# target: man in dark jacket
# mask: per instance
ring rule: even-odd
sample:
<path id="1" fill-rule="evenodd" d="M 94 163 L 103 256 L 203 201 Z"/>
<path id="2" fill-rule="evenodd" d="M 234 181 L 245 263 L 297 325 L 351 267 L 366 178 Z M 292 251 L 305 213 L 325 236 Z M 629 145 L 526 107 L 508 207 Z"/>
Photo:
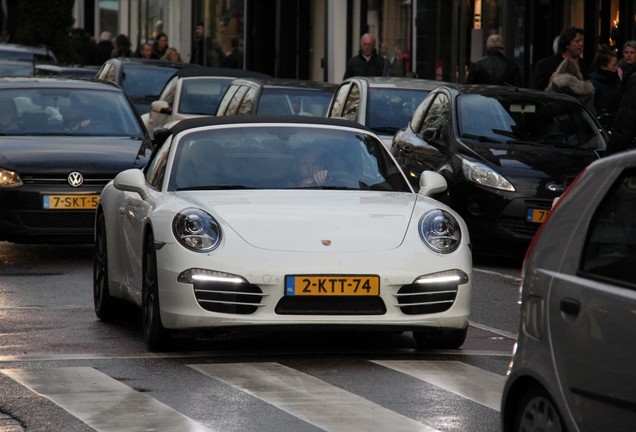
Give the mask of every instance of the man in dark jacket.
<path id="1" fill-rule="evenodd" d="M 633 73 L 629 78 L 625 92 L 620 101 L 619 107 L 614 119 L 612 133 L 605 154 L 609 155 L 636 148 L 635 137 L 636 139 L 636 73 Z"/>
<path id="2" fill-rule="evenodd" d="M 581 56 L 583 52 L 583 29 L 571 27 L 563 30 L 559 35 L 557 53 L 542 59 L 537 62 L 534 70 L 532 82 L 530 87 L 534 89 L 545 90 L 548 85 L 551 76 L 564 59 L 573 59 L 577 61 L 585 79 L 588 73 L 588 68 Z"/>
<path id="3" fill-rule="evenodd" d="M 503 54 L 504 48 L 501 36 L 497 34 L 493 34 L 488 37 L 486 44 L 486 56 L 482 57 L 471 64 L 469 70 L 466 83 L 472 84 L 511 85 L 517 87 L 521 86 L 521 74 L 519 66 L 513 61 L 509 59 Z"/>
<path id="4" fill-rule="evenodd" d="M 349 59 L 347 63 L 344 79 L 354 76 L 383 76 L 385 67 L 385 58 L 377 53 L 376 48 L 376 41 L 373 35 L 367 33 L 362 36 L 360 43 L 360 49 L 359 54 Z"/>

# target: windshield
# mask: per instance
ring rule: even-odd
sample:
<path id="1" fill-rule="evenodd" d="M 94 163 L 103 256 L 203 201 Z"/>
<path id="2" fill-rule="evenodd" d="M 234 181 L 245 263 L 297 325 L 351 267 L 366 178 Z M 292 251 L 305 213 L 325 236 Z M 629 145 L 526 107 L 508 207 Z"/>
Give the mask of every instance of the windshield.
<path id="1" fill-rule="evenodd" d="M 322 90 L 309 90 L 295 89 L 273 88 L 264 88 L 259 102 L 258 115 L 301 115 L 323 117 L 326 115 L 327 108 L 332 96 L 332 91 Z"/>
<path id="2" fill-rule="evenodd" d="M 221 98 L 233 80 L 228 78 L 226 79 L 190 79 L 184 80 L 180 100 L 180 106 L 179 111 L 184 114 L 215 115 Z"/>
<path id="3" fill-rule="evenodd" d="M 122 86 L 126 94 L 133 99 L 145 99 L 154 100 L 158 99 L 163 88 L 169 79 L 173 76 L 177 69 L 172 67 L 157 66 L 147 67 L 149 66 L 129 64 L 124 69 L 124 75 L 122 81 Z"/>
<path id="4" fill-rule="evenodd" d="M 233 127 L 189 133 L 178 142 L 169 184 L 169 190 L 222 189 L 320 189 L 369 190 L 411 192 L 406 179 L 393 161 L 382 143 L 375 138 L 359 132 L 312 126 L 252 126 L 241 125 Z"/>
<path id="5" fill-rule="evenodd" d="M 77 135 L 143 137 L 143 131 L 129 103 L 121 92 L 97 90 L 64 88 L 58 89 L 38 89 L 20 88 L 0 91 L 0 135 Z"/>
<path id="6" fill-rule="evenodd" d="M 390 89 L 374 88 L 369 94 L 369 99 L 367 103 L 367 112 L 366 125 L 370 128 L 378 132 L 387 133 L 395 132 L 400 129 L 406 127 L 415 109 L 427 95 L 430 91 L 419 89 Z"/>
<path id="7" fill-rule="evenodd" d="M 604 137 L 591 115 L 576 101 L 520 97 L 500 99 L 473 94 L 459 96 L 458 105 L 458 114 L 460 133 L 464 138 L 474 138 L 483 141 L 509 143 L 531 143 L 550 146 L 561 146 L 584 149 L 603 150 L 606 145 Z"/>

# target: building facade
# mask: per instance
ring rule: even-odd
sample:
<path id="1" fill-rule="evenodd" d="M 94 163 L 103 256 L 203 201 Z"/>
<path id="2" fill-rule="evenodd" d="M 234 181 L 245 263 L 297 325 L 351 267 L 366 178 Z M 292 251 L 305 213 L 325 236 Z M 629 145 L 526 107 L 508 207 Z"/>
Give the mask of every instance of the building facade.
<path id="1" fill-rule="evenodd" d="M 194 27 L 201 21 L 204 25 L 207 45 L 218 44 L 226 54 L 234 49 L 243 58 L 243 67 L 281 77 L 340 82 L 344 73 L 347 59 L 358 52 L 360 35 L 367 32 L 376 36 L 379 51 L 391 62 L 393 74 L 400 76 L 412 75 L 424 78 L 463 82 L 469 62 L 483 55 L 485 40 L 492 32 L 503 35 L 506 54 L 520 65 L 527 84 L 535 61 L 552 53 L 554 39 L 564 27 L 576 26 L 585 30 L 585 59 L 591 62 L 600 43 L 619 48 L 625 40 L 636 39 L 636 0 L 76 0 L 75 17 L 77 25 L 96 35 L 107 29 L 113 34 L 126 33 L 136 45 L 152 38 L 161 30 L 168 35 L 170 44 L 180 51 L 185 61 L 189 61 L 194 41 Z"/>

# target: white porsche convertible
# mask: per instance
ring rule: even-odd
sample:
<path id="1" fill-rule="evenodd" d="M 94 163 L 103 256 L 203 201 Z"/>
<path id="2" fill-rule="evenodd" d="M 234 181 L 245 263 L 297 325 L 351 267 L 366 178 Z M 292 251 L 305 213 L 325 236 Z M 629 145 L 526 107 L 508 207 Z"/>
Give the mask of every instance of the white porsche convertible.
<path id="1" fill-rule="evenodd" d="M 174 334 L 220 329 L 283 327 L 293 328 L 350 327 L 395 331 L 412 331 L 418 346 L 452 348 L 461 346 L 466 338 L 470 301 L 472 262 L 468 232 L 464 221 L 451 209 L 429 196 L 446 190 L 446 181 L 436 172 L 423 172 L 417 194 L 377 135 L 368 129 L 350 121 L 324 118 L 255 116 L 235 118 L 204 118 L 183 120 L 161 134 L 151 160 L 143 170 L 133 169 L 122 172 L 103 189 L 95 216 L 94 305 L 98 318 L 105 321 L 118 317 L 121 298 L 141 307 L 143 335 L 149 350 L 166 349 Z"/>

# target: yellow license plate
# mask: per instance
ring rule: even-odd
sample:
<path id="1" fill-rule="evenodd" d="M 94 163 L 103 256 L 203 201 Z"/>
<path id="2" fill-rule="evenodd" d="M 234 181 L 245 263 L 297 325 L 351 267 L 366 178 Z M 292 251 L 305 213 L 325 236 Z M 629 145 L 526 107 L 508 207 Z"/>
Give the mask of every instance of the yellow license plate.
<path id="1" fill-rule="evenodd" d="M 529 222 L 542 223 L 547 219 L 549 212 L 549 210 L 536 209 L 529 209 L 527 215 L 527 221 Z"/>
<path id="2" fill-rule="evenodd" d="M 380 293 L 380 278 L 376 275 L 288 275 L 285 279 L 285 294 L 289 296 L 298 296 L 302 295 L 307 296 L 378 296 Z"/>
<path id="3" fill-rule="evenodd" d="M 93 195 L 43 195 L 43 209 L 95 209 L 99 200 L 99 195 L 91 194 Z"/>

